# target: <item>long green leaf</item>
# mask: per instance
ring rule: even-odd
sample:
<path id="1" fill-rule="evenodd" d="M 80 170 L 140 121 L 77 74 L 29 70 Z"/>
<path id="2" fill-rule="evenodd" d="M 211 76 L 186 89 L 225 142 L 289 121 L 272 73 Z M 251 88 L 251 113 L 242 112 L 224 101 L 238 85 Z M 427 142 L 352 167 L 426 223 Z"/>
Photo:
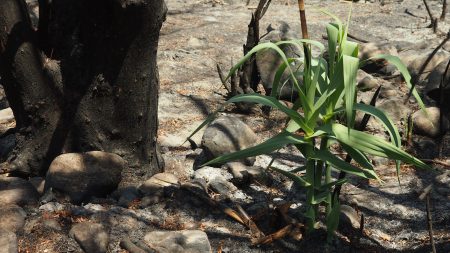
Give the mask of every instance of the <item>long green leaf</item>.
<path id="1" fill-rule="evenodd" d="M 203 166 L 214 164 L 222 164 L 230 161 L 242 159 L 272 152 L 289 144 L 304 144 L 309 145 L 309 143 L 305 141 L 303 137 L 297 136 L 287 132 L 283 132 L 275 136 L 258 145 L 228 154 L 223 155 L 212 160 L 202 165 Z"/>
<path id="2" fill-rule="evenodd" d="M 353 127 L 355 118 L 355 114 L 353 110 L 353 105 L 355 104 L 356 94 L 356 77 L 359 64 L 359 58 L 345 55 L 344 54 L 343 59 L 344 69 L 343 67 L 345 94 L 345 103 L 347 122 L 349 126 Z"/>
<path id="3" fill-rule="evenodd" d="M 378 55 L 369 59 L 383 59 L 394 65 L 400 72 L 405 80 L 406 83 L 412 94 L 418 103 L 420 107 L 424 112 L 427 116 L 428 115 L 426 109 L 425 111 L 425 106 L 416 89 L 415 88 L 415 84 L 411 84 L 411 77 L 409 72 L 399 57 L 390 55 Z"/>
<path id="4" fill-rule="evenodd" d="M 300 176 L 297 175 L 292 172 L 286 171 L 272 166 L 269 168 L 287 177 L 295 182 L 300 186 L 303 187 L 308 187 L 312 185 L 306 181 Z"/>
<path id="5" fill-rule="evenodd" d="M 363 152 L 377 156 L 389 158 L 395 160 L 400 160 L 407 163 L 411 164 L 424 169 L 431 169 L 430 167 L 418 159 L 410 155 L 404 151 L 392 144 L 378 137 L 359 131 L 347 128 L 347 127 L 340 124 L 332 124 L 331 126 L 329 125 L 320 128 L 331 135 L 329 137 L 334 138 L 340 142 L 350 146 Z"/>
<path id="6" fill-rule="evenodd" d="M 379 179 L 375 172 L 373 170 L 369 170 L 364 168 L 358 168 L 338 158 L 330 152 L 327 150 L 317 150 L 313 152 L 312 158 L 315 159 L 325 161 L 327 162 L 337 169 L 340 170 L 365 178 L 370 179 Z"/>
<path id="7" fill-rule="evenodd" d="M 287 107 L 281 103 L 275 98 L 270 96 L 266 96 L 256 93 L 246 94 L 237 95 L 226 102 L 228 103 L 245 102 L 249 102 L 256 103 L 272 107 L 280 110 L 286 114 L 294 121 L 307 133 L 311 134 L 314 131 L 306 123 L 304 118 L 300 114 L 293 110 Z"/>

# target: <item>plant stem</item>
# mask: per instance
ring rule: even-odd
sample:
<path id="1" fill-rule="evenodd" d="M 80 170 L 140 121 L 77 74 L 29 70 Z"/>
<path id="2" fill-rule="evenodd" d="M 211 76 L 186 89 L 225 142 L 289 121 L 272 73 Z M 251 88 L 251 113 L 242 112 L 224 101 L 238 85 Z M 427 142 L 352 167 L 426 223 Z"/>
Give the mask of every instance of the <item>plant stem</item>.
<path id="1" fill-rule="evenodd" d="M 442 11 L 440 18 L 441 21 L 444 21 L 446 16 L 447 8 L 447 0 L 443 0 L 443 4 Z"/>
<path id="2" fill-rule="evenodd" d="M 302 34 L 302 38 L 305 39 L 309 39 L 308 30 L 307 28 L 306 15 L 305 9 L 304 0 L 298 0 L 298 4 L 300 15 L 301 26 Z"/>

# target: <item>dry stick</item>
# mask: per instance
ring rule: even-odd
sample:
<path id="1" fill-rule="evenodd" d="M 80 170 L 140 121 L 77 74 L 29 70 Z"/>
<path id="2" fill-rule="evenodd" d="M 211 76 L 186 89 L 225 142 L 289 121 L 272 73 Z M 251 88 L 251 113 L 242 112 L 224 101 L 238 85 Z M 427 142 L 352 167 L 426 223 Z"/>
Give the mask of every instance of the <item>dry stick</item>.
<path id="1" fill-rule="evenodd" d="M 433 234 L 432 220 L 430 208 L 430 198 L 429 194 L 427 194 L 426 199 L 427 218 L 427 221 L 429 233 L 430 241 L 433 253 L 437 253 L 436 252 L 435 244 Z"/>
<path id="2" fill-rule="evenodd" d="M 447 34 L 446 38 L 435 48 L 422 65 L 416 77 L 414 78 L 413 79 L 411 83 L 412 86 L 407 97 L 406 98 L 404 103 L 406 104 L 408 101 L 411 95 L 413 90 L 415 87 L 416 83 L 420 78 L 427 66 L 431 61 L 435 54 L 444 46 L 446 42 L 450 40 L 450 30 Z"/>
<path id="3" fill-rule="evenodd" d="M 445 70 L 441 79 L 440 86 L 439 84 L 440 96 L 439 104 L 440 108 L 440 131 L 443 131 L 445 128 L 445 122 L 444 115 L 448 112 L 448 108 L 445 108 L 444 103 L 444 87 L 446 88 L 450 86 L 450 78 L 446 84 L 446 79 L 447 75 L 450 65 L 450 58 L 449 60 Z M 441 139 L 440 143 L 439 152 L 439 156 L 443 155 L 442 154 L 443 148 L 443 142 Z M 440 133 L 443 135 L 446 133 Z"/>
<path id="4" fill-rule="evenodd" d="M 216 65 L 218 74 L 221 81 L 223 85 L 224 86 L 228 93 L 232 93 L 231 88 L 226 81 L 222 70 L 219 64 L 217 63 Z"/>
<path id="5" fill-rule="evenodd" d="M 441 21 L 444 21 L 446 16 L 447 8 L 447 0 L 443 0 L 443 4 L 442 11 L 440 18 Z"/>
<path id="6" fill-rule="evenodd" d="M 195 190 L 193 190 L 196 186 L 191 183 L 183 183 L 185 184 L 181 184 L 181 188 L 186 190 L 188 191 L 200 199 L 204 201 L 212 207 L 214 207 L 219 209 L 226 214 L 235 220 L 244 225 L 246 225 L 244 221 L 236 211 L 222 203 L 221 203 L 210 198 L 208 194 L 205 192 L 199 192 Z"/>
<path id="7" fill-rule="evenodd" d="M 280 239 L 288 235 L 289 235 L 293 228 L 293 224 L 289 224 L 276 232 L 267 236 L 262 237 L 255 240 L 252 240 L 253 245 L 266 244 L 272 243 L 275 240 Z"/>
<path id="8" fill-rule="evenodd" d="M 300 15 L 301 28 L 302 34 L 302 38 L 304 39 L 308 39 L 309 37 L 307 28 L 306 17 L 305 9 L 304 0 L 298 0 L 298 4 Z"/>
<path id="9" fill-rule="evenodd" d="M 434 159 L 422 159 L 422 161 L 436 164 L 442 165 L 442 166 L 450 168 L 450 163 L 449 163 L 442 161 Z"/>
<path id="10" fill-rule="evenodd" d="M 437 31 L 437 18 L 434 18 L 434 17 L 430 9 L 426 0 L 423 0 L 424 3 L 428 14 L 431 20 L 430 28 L 431 27 L 432 27 L 435 34 Z"/>
<path id="11" fill-rule="evenodd" d="M 369 41 L 356 36 L 348 33 L 347 35 L 348 37 L 361 42 L 364 43 L 369 43 Z M 326 35 L 322 35 L 322 37 L 324 40 L 328 40 L 328 36 Z"/>
<path id="12" fill-rule="evenodd" d="M 364 114 L 362 121 L 356 129 L 357 130 L 362 131 L 366 128 L 371 116 L 368 114 Z M 377 89 L 373 96 L 371 100 L 370 105 L 375 106 L 376 102 L 376 101 L 381 90 L 381 84 Z M 339 198 L 340 193 L 342 185 L 341 183 L 340 185 L 336 185 L 334 189 L 333 194 L 332 200 L 334 201 L 335 197 Z M 346 172 L 342 171 L 341 171 L 338 178 L 340 180 L 345 178 L 346 176 Z M 345 162 L 350 163 L 352 159 L 350 155 L 348 153 L 345 159 Z"/>
<path id="13" fill-rule="evenodd" d="M 245 211 L 238 203 L 236 206 L 238 210 L 241 215 L 240 217 L 241 217 L 247 227 L 251 230 L 252 236 L 252 238 L 257 239 L 258 239 L 265 236 L 263 232 L 260 231 L 260 230 L 257 226 Z"/>
<path id="14" fill-rule="evenodd" d="M 421 18 L 427 20 L 427 17 L 420 16 L 411 12 L 411 11 L 408 10 L 410 9 L 405 9 L 405 13 L 409 15 L 417 18 Z"/>

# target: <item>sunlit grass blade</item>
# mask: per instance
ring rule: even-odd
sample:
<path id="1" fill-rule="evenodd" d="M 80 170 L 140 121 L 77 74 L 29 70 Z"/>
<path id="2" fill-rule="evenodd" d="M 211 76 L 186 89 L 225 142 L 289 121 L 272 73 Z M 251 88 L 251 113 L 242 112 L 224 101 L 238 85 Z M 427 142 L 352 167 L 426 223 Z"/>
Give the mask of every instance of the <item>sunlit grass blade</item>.
<path id="1" fill-rule="evenodd" d="M 272 152 L 289 144 L 310 144 L 304 140 L 303 137 L 296 136 L 287 132 L 283 132 L 279 134 L 262 143 L 255 146 L 238 151 L 228 154 L 223 155 L 212 160 L 202 165 L 203 166 L 214 164 L 222 164 L 230 161 L 237 160 L 249 157 L 251 157 L 263 154 L 267 154 Z"/>
<path id="2" fill-rule="evenodd" d="M 309 183 L 300 176 L 297 175 L 292 172 L 286 171 L 272 166 L 269 168 L 287 177 L 292 180 L 300 186 L 303 187 L 308 187 L 312 185 Z"/>
<path id="3" fill-rule="evenodd" d="M 272 107 L 278 109 L 286 114 L 300 126 L 304 131 L 308 133 L 312 133 L 314 131 L 306 123 L 304 118 L 300 114 L 293 110 L 287 107 L 281 103 L 275 98 L 270 96 L 264 96 L 257 93 L 247 94 L 238 95 L 234 97 L 227 101 L 228 103 L 243 102 L 249 102 L 256 103 Z"/>
<path id="4" fill-rule="evenodd" d="M 327 32 L 328 40 L 328 61 L 329 65 L 330 75 L 334 74 L 335 65 L 336 61 L 336 53 L 338 42 L 339 30 L 334 25 L 330 24 L 328 24 L 326 28 Z"/>
<path id="5" fill-rule="evenodd" d="M 370 179 L 379 179 L 375 172 L 372 170 L 361 168 L 356 167 L 338 158 L 330 152 L 327 150 L 316 150 L 312 156 L 313 159 L 322 160 L 320 161 L 325 161 L 331 165 L 335 168 L 346 172 L 352 174 L 365 178 Z"/>
<path id="6" fill-rule="evenodd" d="M 187 141 L 191 139 L 192 137 L 193 136 L 204 127 L 216 119 L 218 114 L 221 110 L 220 108 L 219 110 L 215 111 L 215 112 L 210 114 L 191 134 L 187 137 L 183 144 Z"/>
<path id="7" fill-rule="evenodd" d="M 290 58 L 289 60 L 288 58 L 288 64 L 286 64 L 285 62 L 282 63 L 277 70 L 276 75 L 275 73 L 274 79 L 272 84 L 272 88 L 270 96 L 276 98 L 278 97 L 280 84 L 282 78 L 284 73 L 285 73 L 286 69 L 288 66 L 289 63 L 290 64 L 293 62 L 295 62 L 295 59 Z"/>
<path id="8" fill-rule="evenodd" d="M 419 105 L 419 107 L 423 110 L 426 115 L 428 115 L 426 109 L 425 111 L 425 106 L 420 96 L 415 88 L 415 84 L 411 84 L 411 76 L 408 71 L 406 66 L 403 63 L 399 57 L 390 55 L 378 55 L 374 57 L 369 59 L 383 59 L 396 66 L 397 69 L 399 70 L 403 77 L 407 85 L 407 86 Z"/>
<path id="9" fill-rule="evenodd" d="M 353 127 L 355 118 L 355 114 L 353 110 L 353 105 L 355 104 L 356 94 L 356 77 L 359 64 L 359 58 L 345 55 L 343 57 L 343 65 L 344 63 L 343 69 L 345 93 L 345 103 L 347 123 L 350 127 Z"/>
<path id="10" fill-rule="evenodd" d="M 373 166 L 370 162 L 365 154 L 358 150 L 351 147 L 351 146 L 341 143 L 343 149 L 350 155 L 352 159 L 356 161 L 358 164 L 367 169 L 373 170 Z"/>
<path id="11" fill-rule="evenodd" d="M 431 169 L 429 166 L 418 159 L 410 155 L 401 149 L 390 143 L 378 137 L 359 131 L 347 128 L 346 126 L 339 124 L 331 124 L 333 125 L 328 125 L 322 128 L 325 132 L 329 132 L 331 138 L 333 137 L 340 142 L 350 146 L 363 152 L 377 156 L 384 157 L 396 160 L 400 160 L 407 163 L 414 165 L 420 168 L 427 169 Z"/>

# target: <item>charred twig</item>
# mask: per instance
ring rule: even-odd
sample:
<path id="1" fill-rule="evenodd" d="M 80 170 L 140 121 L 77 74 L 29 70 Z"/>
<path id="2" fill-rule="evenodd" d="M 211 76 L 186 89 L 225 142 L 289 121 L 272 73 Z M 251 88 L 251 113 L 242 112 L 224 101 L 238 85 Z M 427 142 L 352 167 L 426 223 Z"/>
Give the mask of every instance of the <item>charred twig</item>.
<path id="1" fill-rule="evenodd" d="M 429 234 L 431 247 L 432 247 L 432 252 L 435 253 L 436 253 L 436 251 L 434 239 L 433 235 L 432 218 L 430 208 L 430 198 L 429 194 L 427 194 L 426 199 L 427 220 Z"/>
<path id="2" fill-rule="evenodd" d="M 244 225 L 245 225 L 245 223 L 238 213 L 231 208 L 222 203 L 219 202 L 212 199 L 207 193 L 202 191 L 202 192 L 193 189 L 197 189 L 197 186 L 196 186 L 191 183 L 185 183 L 181 185 L 181 188 L 188 191 L 197 197 L 205 202 L 212 207 L 220 209 L 223 212 L 235 220 Z"/>
<path id="3" fill-rule="evenodd" d="M 431 184 L 424 188 L 423 192 L 419 197 L 420 200 L 424 200 L 425 198 L 426 204 L 427 220 L 428 232 L 429 230 L 430 243 L 432 248 L 432 252 L 435 253 L 436 253 L 435 245 L 433 236 L 432 219 L 430 208 L 430 196 L 432 188 L 432 184 Z"/>
<path id="4" fill-rule="evenodd" d="M 217 63 L 216 65 L 218 74 L 221 81 L 223 85 L 228 92 L 229 93 L 231 93 L 231 89 L 230 84 L 229 86 L 227 82 L 224 77 L 223 72 L 219 64 Z"/>
<path id="5" fill-rule="evenodd" d="M 449 163 L 442 161 L 434 159 L 421 159 L 422 161 L 430 163 L 438 164 L 443 166 L 446 167 L 450 168 L 450 163 Z"/>
<path id="6" fill-rule="evenodd" d="M 347 35 L 348 37 L 363 43 L 369 43 L 369 41 L 356 36 L 348 33 Z M 328 40 L 328 36 L 326 35 L 322 35 L 322 37 L 324 40 Z"/>
<path id="7" fill-rule="evenodd" d="M 431 22 L 430 27 L 433 28 L 433 32 L 435 33 L 437 32 L 438 20 L 438 19 L 434 17 L 428 5 L 427 0 L 423 0 L 425 6 L 428 14 L 430 18 Z"/>
<path id="8" fill-rule="evenodd" d="M 447 8 L 447 0 L 443 0 L 443 4 L 442 11 L 440 18 L 441 21 L 444 21 L 446 16 Z"/>
<path id="9" fill-rule="evenodd" d="M 274 233 L 267 236 L 253 240 L 252 239 L 252 244 L 255 245 L 267 244 L 271 243 L 275 240 L 281 239 L 282 238 L 290 234 L 293 229 L 293 225 L 291 224 L 288 225 Z"/>
<path id="10" fill-rule="evenodd" d="M 440 116 L 439 120 L 440 126 L 440 131 L 443 136 L 445 134 L 443 130 L 445 129 L 445 120 L 444 115 L 446 115 L 449 109 L 444 106 L 444 88 L 448 88 L 450 85 L 450 78 L 447 82 L 446 78 L 450 67 L 450 58 L 445 69 L 445 70 L 442 76 L 439 87 L 440 96 L 439 100 Z M 442 153 L 443 147 L 443 142 L 441 141 L 439 146 L 439 155 L 443 154 Z"/>
<path id="11" fill-rule="evenodd" d="M 243 47 L 243 52 L 245 56 L 252 48 L 259 44 L 260 38 L 259 31 L 260 25 L 260 20 L 263 16 L 267 10 L 272 0 L 260 0 L 256 10 L 252 13 L 252 17 L 248 27 L 247 39 L 246 43 Z M 245 62 L 240 68 L 238 73 L 239 79 L 239 86 L 244 92 L 250 91 L 250 87 L 253 91 L 256 90 L 260 80 L 256 63 L 256 57 L 254 54 L 250 59 Z"/>
<path id="12" fill-rule="evenodd" d="M 414 17 L 423 19 L 427 20 L 429 18 L 422 16 L 420 16 L 411 12 L 411 11 L 408 10 L 410 9 L 405 9 L 405 13 L 409 15 Z"/>
<path id="13" fill-rule="evenodd" d="M 236 204 L 237 209 L 241 215 L 240 217 L 241 217 L 247 227 L 251 230 L 252 236 L 252 238 L 260 238 L 265 236 L 263 232 L 261 232 L 257 226 L 245 211 L 238 203 L 237 206 Z"/>

